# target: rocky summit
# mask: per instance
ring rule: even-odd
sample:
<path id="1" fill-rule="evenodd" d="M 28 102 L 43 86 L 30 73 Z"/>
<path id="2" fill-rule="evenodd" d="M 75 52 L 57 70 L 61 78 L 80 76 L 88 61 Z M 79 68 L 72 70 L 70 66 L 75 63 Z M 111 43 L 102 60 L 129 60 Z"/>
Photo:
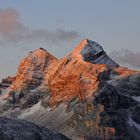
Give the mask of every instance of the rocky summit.
<path id="1" fill-rule="evenodd" d="M 131 139 L 139 140 L 140 134 L 140 122 L 139 118 L 140 106 L 140 72 L 123 67 L 118 64 L 107 55 L 103 48 L 98 43 L 84 38 L 72 52 L 65 57 L 60 59 L 57 59 L 48 52 L 42 48 L 41 48 L 29 53 L 21 62 L 14 80 L 5 88 L 0 96 L 0 117 L 9 117 L 22 120 L 27 120 L 41 126 L 56 130 L 67 136 L 69 138 L 75 140 L 112 140 L 110 139 L 119 140 L 125 139 L 128 140 L 133 140 Z"/>
<path id="2" fill-rule="evenodd" d="M 45 71 L 47 67 L 51 62 L 56 60 L 57 59 L 44 49 L 42 48 L 40 48 L 36 50 L 31 52 L 21 61 L 16 75 L 16 79 L 14 83 L 12 84 L 10 88 L 13 90 L 29 89 L 33 89 L 37 87 L 43 82 L 44 76 L 44 71 Z"/>
<path id="3" fill-rule="evenodd" d="M 80 45 L 75 49 L 73 53 L 77 53 L 75 52 L 79 51 L 79 55 L 80 53 L 84 61 L 90 62 L 94 64 L 105 64 L 109 67 L 111 68 L 112 67 L 116 67 L 120 66 L 116 63 L 110 58 L 99 44 L 93 41 L 86 39 L 87 40 L 83 40 L 81 43 L 81 45 Z"/>

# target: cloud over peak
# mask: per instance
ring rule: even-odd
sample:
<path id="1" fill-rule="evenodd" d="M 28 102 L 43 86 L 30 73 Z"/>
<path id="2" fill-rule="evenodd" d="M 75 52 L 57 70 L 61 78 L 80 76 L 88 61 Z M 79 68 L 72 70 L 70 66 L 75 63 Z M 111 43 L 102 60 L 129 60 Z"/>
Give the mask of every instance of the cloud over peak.
<path id="1" fill-rule="evenodd" d="M 14 9 L 8 8 L 9 9 L 0 10 L 0 47 L 1 47 L 5 45 L 15 45 L 19 43 L 24 43 L 24 44 L 28 42 L 32 42 L 41 41 L 53 43 L 60 43 L 64 41 L 71 41 L 75 39 L 79 38 L 79 33 L 75 31 L 67 31 L 62 29 L 58 29 L 54 31 L 51 31 L 47 29 L 31 29 L 27 27 L 20 21 L 20 17 L 18 12 Z"/>
<path id="2" fill-rule="evenodd" d="M 16 10 L 9 8 L 8 9 L 2 10 L 0 10 L 0 32 L 1 34 L 4 33 L 2 34 L 14 32 L 19 30 L 23 28 L 23 27 L 19 20 L 19 15 Z"/>

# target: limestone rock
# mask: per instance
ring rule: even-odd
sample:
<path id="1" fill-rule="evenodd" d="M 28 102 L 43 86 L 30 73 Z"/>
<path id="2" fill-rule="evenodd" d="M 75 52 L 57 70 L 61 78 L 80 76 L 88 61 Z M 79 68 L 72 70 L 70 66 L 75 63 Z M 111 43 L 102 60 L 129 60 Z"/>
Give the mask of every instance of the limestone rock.
<path id="1" fill-rule="evenodd" d="M 101 46 L 96 42 L 85 39 L 67 56 L 58 60 L 46 51 L 41 48 L 29 53 L 27 57 L 22 60 L 17 72 L 16 79 L 10 86 L 10 91 L 7 98 L 0 96 L 0 116 L 17 117 L 34 122 L 36 124 L 51 128 L 56 129 L 70 138 L 75 139 L 100 139 L 102 140 L 117 139 L 117 137 L 128 140 L 133 136 L 136 140 L 139 135 L 139 97 L 140 90 L 139 86 L 139 77 L 138 75 L 140 72 L 123 67 L 120 66 L 108 56 Z M 133 127 L 135 131 L 131 131 Z"/>
<path id="2" fill-rule="evenodd" d="M 16 75 L 16 79 L 14 83 L 11 85 L 11 89 L 17 91 L 15 90 L 30 89 L 34 89 L 40 85 L 41 85 L 42 82 L 44 78 L 44 72 L 48 66 L 51 62 L 56 60 L 57 59 L 45 50 L 42 48 L 40 48 L 36 50 L 32 52 L 31 52 L 22 60 L 20 64 Z"/>

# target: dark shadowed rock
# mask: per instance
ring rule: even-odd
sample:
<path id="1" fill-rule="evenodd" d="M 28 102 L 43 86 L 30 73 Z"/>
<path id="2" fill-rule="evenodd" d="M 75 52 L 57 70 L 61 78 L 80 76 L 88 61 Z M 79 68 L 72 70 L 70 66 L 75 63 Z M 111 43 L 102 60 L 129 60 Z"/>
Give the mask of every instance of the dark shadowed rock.
<path id="1" fill-rule="evenodd" d="M 114 127 L 116 131 L 115 134 L 116 139 L 119 138 L 119 139 L 132 140 L 132 139 L 139 140 L 140 136 L 140 116 L 139 118 L 140 112 L 140 89 L 139 85 L 140 81 L 140 74 L 136 74 L 138 75 L 128 76 L 124 78 L 120 78 L 117 80 L 115 80 L 107 82 L 103 81 L 99 90 L 99 96 L 94 100 L 98 103 L 96 104 L 100 104 L 104 105 L 104 109 L 102 113 L 100 114 L 101 120 L 101 126 L 106 127 Z"/>
<path id="2" fill-rule="evenodd" d="M 8 76 L 8 77 L 2 79 L 2 82 L 0 84 L 0 92 L 1 92 L 6 89 L 15 81 L 16 77 L 12 77 Z"/>
<path id="3" fill-rule="evenodd" d="M 137 71 L 121 67 L 109 57 L 98 43 L 85 39 L 67 56 L 58 60 L 45 50 L 41 48 L 29 53 L 21 62 L 17 73 L 15 82 L 10 86 L 8 94 L 1 94 L 0 101 L 0 116 L 13 117 L 30 121 L 38 125 L 53 129 L 54 129 L 75 140 L 83 139 L 90 140 L 130 140 L 134 139 L 138 140 L 139 134 L 139 112 L 140 80 L 140 76 L 130 76 L 133 74 L 137 73 Z M 28 136 L 27 130 L 34 133 L 28 133 L 35 139 L 40 140 L 40 136 L 32 124 L 31 129 L 24 130 L 22 131 Z M 14 130 L 21 130 L 15 122 Z M 27 137 L 23 136 L 24 139 L 30 139 Z M 41 132 L 43 128 L 39 128 Z M 127 76 L 129 77 L 122 78 L 122 77 Z M 44 134 L 46 134 L 43 129 Z M 15 131 L 13 131 L 17 135 Z"/>
<path id="4" fill-rule="evenodd" d="M 87 43 L 81 51 L 81 53 L 83 57 L 84 60 L 90 62 L 94 64 L 105 64 L 109 67 L 118 67 L 119 65 L 108 56 L 101 46 L 97 43 L 93 41 L 89 40 L 87 40 Z"/>
<path id="5" fill-rule="evenodd" d="M 30 122 L 25 121 L 21 120 L 10 119 L 6 118 L 0 118 L 0 140 L 68 140 L 68 138 L 67 138 L 61 134 L 55 131 L 47 129 L 47 128 L 40 127 Z"/>

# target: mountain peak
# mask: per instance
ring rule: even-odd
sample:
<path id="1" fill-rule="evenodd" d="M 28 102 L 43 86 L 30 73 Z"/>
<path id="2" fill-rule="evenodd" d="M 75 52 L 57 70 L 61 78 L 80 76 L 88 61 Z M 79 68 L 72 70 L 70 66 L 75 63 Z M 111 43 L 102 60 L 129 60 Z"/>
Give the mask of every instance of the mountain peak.
<path id="1" fill-rule="evenodd" d="M 97 42 L 87 39 L 85 39 L 80 42 L 80 43 L 74 50 L 70 55 L 70 56 L 74 57 L 81 58 L 85 61 L 95 64 L 105 64 L 109 67 L 118 67 L 119 65 L 108 56 L 104 50 L 101 45 L 100 46 Z"/>
<path id="2" fill-rule="evenodd" d="M 28 56 L 32 56 L 30 55 L 37 57 L 41 57 L 48 56 L 56 58 L 46 50 L 43 48 L 39 48 L 35 50 L 30 52 L 28 55 Z"/>
<path id="3" fill-rule="evenodd" d="M 75 49 L 73 52 L 79 51 L 83 51 L 81 50 L 83 49 L 87 46 L 93 47 L 91 48 L 95 50 L 101 49 L 103 50 L 103 49 L 97 42 L 87 39 L 83 39 Z"/>
<path id="4" fill-rule="evenodd" d="M 46 50 L 42 48 L 39 48 L 35 50 L 30 52 L 20 63 L 16 76 L 16 80 L 15 81 L 11 86 L 12 89 L 15 90 L 25 88 L 29 89 L 34 88 L 38 86 L 42 83 L 44 75 L 44 73 L 46 69 L 51 62 L 56 60 L 56 58 L 47 51 Z"/>
<path id="5" fill-rule="evenodd" d="M 21 119 L 26 119 L 48 127 L 58 129 L 69 137 L 73 136 L 72 139 L 99 139 L 106 139 L 114 137 L 122 136 L 131 131 L 134 135 L 138 136 L 130 129 L 132 123 L 138 125 L 139 112 L 137 110 L 139 99 L 138 94 L 140 90 L 139 86 L 140 76 L 130 76 L 139 72 L 118 66 L 106 53 L 102 47 L 97 43 L 88 39 L 84 39 L 75 49 L 70 55 L 58 60 L 43 48 L 36 49 L 28 54 L 20 63 L 16 77 L 11 79 L 12 78 L 5 79 L 1 85 L 2 93 L 0 97 L 1 104 L 0 109 L 0 115 L 3 116 L 17 117 Z M 8 83 L 9 88 L 3 89 L 3 85 Z M 58 116 L 55 120 L 53 116 Z M 121 134 L 122 127 L 124 131 Z M 121 125 L 114 125 L 119 123 Z M 126 76 L 123 79 L 122 76 Z M 68 131 L 64 131 L 67 129 L 68 127 Z M 128 122 L 131 121 L 131 124 Z"/>

